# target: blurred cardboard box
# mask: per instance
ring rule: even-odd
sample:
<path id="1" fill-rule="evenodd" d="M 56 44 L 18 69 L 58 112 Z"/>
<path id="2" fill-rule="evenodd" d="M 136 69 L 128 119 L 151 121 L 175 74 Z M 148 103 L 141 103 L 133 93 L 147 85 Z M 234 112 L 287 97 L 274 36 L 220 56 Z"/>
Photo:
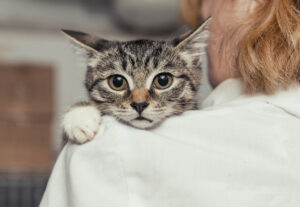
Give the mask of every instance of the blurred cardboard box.
<path id="1" fill-rule="evenodd" d="M 46 65 L 32 65 L 28 64 L 14 65 L 8 65 L 0 64 L 0 172 L 46 172 L 51 169 L 53 162 L 51 135 L 51 130 L 52 116 L 54 108 L 54 76 L 52 68 Z"/>

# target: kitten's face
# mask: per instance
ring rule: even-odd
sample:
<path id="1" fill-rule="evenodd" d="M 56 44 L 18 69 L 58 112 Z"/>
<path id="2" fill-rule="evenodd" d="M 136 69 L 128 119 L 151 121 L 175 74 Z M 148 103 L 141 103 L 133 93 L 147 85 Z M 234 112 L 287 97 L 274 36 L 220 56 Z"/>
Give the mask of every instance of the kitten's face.
<path id="1" fill-rule="evenodd" d="M 200 82 L 201 47 L 204 47 L 208 32 L 205 25 L 185 37 L 172 42 L 145 40 L 140 40 L 124 42 L 117 42 L 102 40 L 83 33 L 64 31 L 76 42 L 85 49 L 88 55 L 88 68 L 86 76 L 86 86 L 88 90 L 90 98 L 98 107 L 103 114 L 111 115 L 126 123 L 138 128 L 152 128 L 169 116 L 180 114 L 185 111 L 195 108 L 196 104 L 196 95 Z"/>

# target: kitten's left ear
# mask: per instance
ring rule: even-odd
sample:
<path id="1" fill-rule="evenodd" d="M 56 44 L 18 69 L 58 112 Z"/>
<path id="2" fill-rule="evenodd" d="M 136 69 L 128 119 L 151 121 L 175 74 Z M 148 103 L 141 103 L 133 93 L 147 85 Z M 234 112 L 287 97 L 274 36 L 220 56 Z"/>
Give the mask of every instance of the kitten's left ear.
<path id="1" fill-rule="evenodd" d="M 198 60 L 203 53 L 203 49 L 206 47 L 207 43 L 206 42 L 209 36 L 209 26 L 211 19 L 211 17 L 206 20 L 206 21 L 191 32 L 185 35 L 174 40 L 173 39 L 173 44 L 174 46 L 182 55 L 188 62 L 193 62 L 193 59 L 198 58 Z"/>
<path id="2" fill-rule="evenodd" d="M 94 53 L 98 53 L 108 48 L 109 44 L 109 41 L 106 40 L 92 35 L 81 32 L 69 30 L 62 30 L 63 33 L 71 40 L 72 40 L 73 44 L 80 49 L 82 49 L 89 55 L 93 54 Z"/>

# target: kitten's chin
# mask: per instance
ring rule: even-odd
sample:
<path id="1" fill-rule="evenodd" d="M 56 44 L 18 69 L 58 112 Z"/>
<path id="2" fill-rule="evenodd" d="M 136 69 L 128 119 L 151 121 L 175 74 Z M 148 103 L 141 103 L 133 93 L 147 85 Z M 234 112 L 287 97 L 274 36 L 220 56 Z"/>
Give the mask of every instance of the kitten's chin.
<path id="1" fill-rule="evenodd" d="M 147 120 L 141 120 L 135 119 L 131 121 L 128 123 L 134 127 L 141 129 L 149 129 L 154 128 L 157 124 L 156 122 Z"/>

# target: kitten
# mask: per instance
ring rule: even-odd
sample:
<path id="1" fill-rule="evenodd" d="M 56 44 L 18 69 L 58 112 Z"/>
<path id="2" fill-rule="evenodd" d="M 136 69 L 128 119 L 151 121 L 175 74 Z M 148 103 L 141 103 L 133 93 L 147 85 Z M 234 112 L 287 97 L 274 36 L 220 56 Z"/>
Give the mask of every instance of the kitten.
<path id="1" fill-rule="evenodd" d="M 201 77 L 201 55 L 209 33 L 208 28 L 209 19 L 190 33 L 170 41 L 138 40 L 122 42 L 104 40 L 91 35 L 79 32 L 65 30 L 63 31 L 73 42 L 78 47 L 87 55 L 87 68 L 85 85 L 90 99 L 90 103 L 80 103 L 73 106 L 65 115 L 63 121 L 63 127 L 68 138 L 78 143 L 83 143 L 93 138 L 98 130 L 100 123 L 101 115 L 110 115 L 115 117 L 119 120 L 134 127 L 144 129 L 149 129 L 156 126 L 168 117 L 180 114 L 187 110 L 196 109 L 196 96 Z"/>

